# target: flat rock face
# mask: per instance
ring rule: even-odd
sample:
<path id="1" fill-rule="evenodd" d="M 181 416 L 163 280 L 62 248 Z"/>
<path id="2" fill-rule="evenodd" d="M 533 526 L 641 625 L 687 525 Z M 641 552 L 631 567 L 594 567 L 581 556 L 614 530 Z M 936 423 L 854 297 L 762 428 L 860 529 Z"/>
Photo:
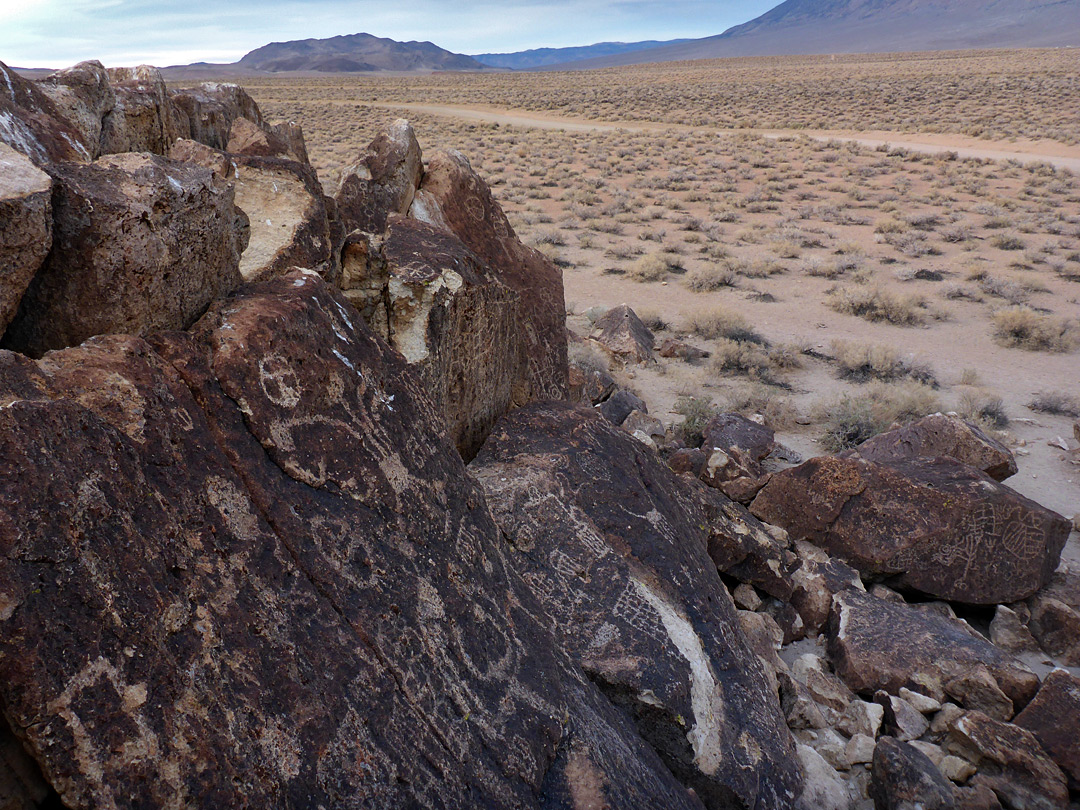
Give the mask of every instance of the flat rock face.
<path id="1" fill-rule="evenodd" d="M 1048 675 L 1035 697 L 1013 721 L 1018 726 L 1032 733 L 1042 747 L 1062 770 L 1066 776 L 1071 790 L 1080 790 L 1080 689 L 1080 678 L 1058 668 Z"/>
<path id="2" fill-rule="evenodd" d="M 257 157 L 276 157 L 289 159 L 305 164 L 309 163 L 302 133 L 299 126 L 283 124 L 277 127 L 260 127 L 243 116 L 234 120 L 229 132 L 229 139 L 226 149 L 227 153 Z"/>
<path id="3" fill-rule="evenodd" d="M 1027 598 L 1050 580 L 1070 530 L 1068 520 L 996 482 L 979 471 L 948 458 L 916 459 L 883 465 L 857 458 L 819 457 L 773 475 L 754 500 L 751 509 L 760 519 L 785 527 L 794 538 L 811 541 L 858 568 L 864 576 L 890 578 L 896 586 L 955 601 L 976 604 L 995 604 Z"/>
<path id="4" fill-rule="evenodd" d="M 1034 695 L 1039 685 L 1039 678 L 1023 664 L 1002 652 L 958 622 L 931 611 L 918 610 L 906 604 L 882 599 L 851 588 L 837 593 L 825 632 L 829 657 L 837 674 L 856 692 L 866 695 L 880 689 L 896 695 L 902 686 L 927 694 L 943 696 L 945 684 L 982 664 L 992 674 L 1002 691 L 1018 707 L 1025 705 Z"/>
<path id="5" fill-rule="evenodd" d="M 631 308 L 624 304 L 611 309 L 594 324 L 594 329 L 590 337 L 623 362 L 646 363 L 654 360 L 655 337 Z"/>
<path id="6" fill-rule="evenodd" d="M 240 282 L 232 188 L 202 168 L 147 154 L 108 155 L 89 165 L 65 164 L 54 166 L 53 245 L 44 265 L 34 278 L 4 339 L 5 346 L 37 357 L 48 350 L 73 346 L 92 336 L 114 332 L 138 334 L 157 329 L 186 328 L 200 315 L 211 301 L 233 289 Z"/>
<path id="7" fill-rule="evenodd" d="M 52 180 L 48 175 L 36 168 L 28 157 L 0 142 L 0 335 L 14 316 L 24 292 L 48 253 L 52 240 Z"/>
<path id="8" fill-rule="evenodd" d="M 93 157 L 92 149 L 83 142 L 81 132 L 66 119 L 64 111 L 34 82 L 24 79 L 0 61 L 0 84 L 4 88 L 0 95 L 0 141 L 27 156 L 40 168 L 54 161 L 90 161 Z"/>
<path id="9" fill-rule="evenodd" d="M 421 382 L 398 356 L 363 327 L 355 311 L 315 275 L 299 271 L 248 289 L 211 310 L 189 334 L 100 338 L 37 362 L 0 352 L 0 693 L 7 717 L 68 807 L 153 806 L 298 807 L 699 807 L 620 716 L 553 645 L 546 617 L 506 561 L 504 547 L 479 490 L 438 428 Z"/>
<path id="10" fill-rule="evenodd" d="M 378 234 L 386 228 L 388 216 L 393 213 L 404 214 L 408 212 L 423 172 L 421 151 L 412 128 L 405 119 L 398 119 L 385 131 L 380 133 L 352 165 L 342 170 L 340 182 L 335 197 L 338 215 L 346 233 L 357 230 Z"/>
<path id="11" fill-rule="evenodd" d="M 563 285 L 561 271 L 543 255 L 521 243 L 486 185 L 460 153 L 438 152 L 431 157 L 420 187 L 409 210 L 410 216 L 453 233 L 491 268 L 500 280 L 520 296 L 523 318 L 520 326 L 524 334 L 528 388 L 516 404 L 543 399 L 566 399 L 569 393 Z"/>
<path id="12" fill-rule="evenodd" d="M 648 449 L 592 412 L 562 403 L 536 403 L 510 413 L 500 422 L 469 469 L 483 487 L 500 528 L 516 550 L 515 562 L 535 595 L 551 613 L 560 643 L 611 699 L 622 706 L 672 769 L 710 807 L 788 807 L 800 790 L 799 768 L 778 702 L 761 665 L 743 637 L 731 600 L 706 552 L 708 515 L 693 492 L 704 488 L 675 475 Z"/>
<path id="13" fill-rule="evenodd" d="M 959 418 L 938 413 L 927 416 L 909 425 L 877 435 L 851 450 L 840 455 L 847 457 L 857 457 L 884 464 L 916 458 L 928 458 L 946 456 L 981 470 L 997 481 L 1002 481 L 1016 473 L 1017 468 L 1014 456 L 1009 449 L 974 425 Z"/>
<path id="14" fill-rule="evenodd" d="M 103 119 L 116 107 L 116 99 L 107 71 L 99 60 L 81 62 L 71 67 L 56 71 L 38 82 L 39 88 L 50 97 L 66 118 L 79 132 L 83 143 L 95 159 L 100 155 Z"/>
<path id="15" fill-rule="evenodd" d="M 178 137 L 193 140 L 216 149 L 224 150 L 227 146 L 232 125 L 239 118 L 245 118 L 260 127 L 264 127 L 264 121 L 257 105 L 247 92 L 236 84 L 207 82 L 196 87 L 175 90 L 170 93 L 170 100 L 178 129 Z"/>
<path id="16" fill-rule="evenodd" d="M 952 785 L 944 778 L 931 760 L 911 745 L 884 735 L 879 741 L 874 751 L 869 792 L 877 810 L 914 810 L 917 806 L 929 810 L 952 810 L 955 803 Z"/>
<path id="17" fill-rule="evenodd" d="M 115 101 L 114 106 L 102 119 L 101 130 L 100 154 L 112 154 L 128 152 L 150 152 L 160 155 L 167 154 L 171 145 L 181 134 L 170 100 L 169 92 L 158 68 L 146 65 L 136 67 L 112 68 L 107 70 Z"/>

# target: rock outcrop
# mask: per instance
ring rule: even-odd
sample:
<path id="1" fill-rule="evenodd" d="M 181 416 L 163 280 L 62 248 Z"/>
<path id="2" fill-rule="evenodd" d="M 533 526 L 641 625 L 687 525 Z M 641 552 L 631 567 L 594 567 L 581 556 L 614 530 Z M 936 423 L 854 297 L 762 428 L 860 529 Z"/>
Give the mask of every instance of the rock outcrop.
<path id="1" fill-rule="evenodd" d="M 701 449 L 706 455 L 706 464 L 699 476 L 704 482 L 719 489 L 734 500 L 749 504 L 768 479 L 762 462 L 766 459 L 776 446 L 772 429 L 756 423 L 737 413 L 724 413 L 713 416 L 702 430 L 703 441 Z"/>
<path id="2" fill-rule="evenodd" d="M 24 79 L 0 61 L 0 81 L 4 85 L 0 89 L 0 141 L 25 155 L 39 167 L 44 167 L 54 161 L 90 161 L 94 154 L 82 140 L 82 135 L 67 119 L 62 109 L 34 82 Z"/>
<path id="3" fill-rule="evenodd" d="M 116 98 L 107 69 L 97 60 L 81 62 L 71 67 L 56 71 L 45 77 L 37 85 L 50 98 L 79 133 L 81 142 L 85 145 L 92 159 L 101 155 L 103 122 L 116 106 Z"/>
<path id="4" fill-rule="evenodd" d="M 216 306 L 187 334 L 102 337 L 39 361 L 0 352 L 0 695 L 7 719 L 67 807 L 164 806 L 177 801 L 195 806 L 652 807 L 699 808 L 623 718 L 553 645 L 542 609 L 511 568 L 480 491 L 441 432 L 419 378 L 360 322 L 357 313 L 313 273 L 296 272 L 251 288 Z"/>
<path id="5" fill-rule="evenodd" d="M 358 230 L 370 233 L 379 233 L 385 230 L 390 213 L 407 214 L 423 174 L 421 151 L 412 128 L 404 119 L 398 119 L 385 131 L 380 133 L 360 155 L 355 163 L 343 169 L 337 190 L 334 196 L 339 219 L 346 234 Z"/>
<path id="6" fill-rule="evenodd" d="M 170 96 L 178 130 L 178 137 L 193 140 L 219 150 L 226 149 L 233 124 L 238 118 L 245 118 L 263 129 L 266 124 L 257 105 L 250 95 L 238 85 L 229 83 L 206 82 L 197 87 L 174 90 Z"/>
<path id="7" fill-rule="evenodd" d="M 114 106 L 103 118 L 101 128 L 100 154 L 113 154 L 125 152 L 150 152 L 164 156 L 180 133 L 168 90 L 159 70 L 146 64 L 135 67 L 107 69 L 115 101 Z"/>
<path id="8" fill-rule="evenodd" d="M 799 790 L 799 770 L 783 719 L 764 672 L 742 636 L 731 600 L 706 552 L 707 513 L 693 489 L 705 490 L 671 473 L 651 451 L 592 412 L 563 403 L 537 403 L 512 412 L 500 422 L 469 469 L 483 487 L 500 527 L 515 550 L 514 561 L 535 595 L 551 614 L 561 643 L 593 681 L 634 718 L 639 730 L 669 766 L 710 807 L 786 807 Z"/>
<path id="9" fill-rule="evenodd" d="M 58 164 L 54 166 L 53 243 L 45 263 L 33 279 L 4 338 L 4 346 L 38 357 L 47 350 L 73 346 L 94 335 L 114 333 L 138 334 L 153 330 L 186 328 L 200 315 L 211 301 L 234 288 L 241 281 L 236 267 L 240 255 L 231 187 L 205 169 L 147 154 L 108 155 L 91 164 Z"/>
<path id="10" fill-rule="evenodd" d="M 37 168 L 26 156 L 0 142 L 0 335 L 7 328 L 28 285 L 47 255 L 52 243 L 52 182 L 49 176 Z"/>
<path id="11" fill-rule="evenodd" d="M 1048 582 L 1056 567 L 1071 527 L 1066 519 L 998 483 L 978 470 L 945 457 L 892 462 L 888 466 L 858 458 L 819 457 L 773 475 L 754 500 L 751 511 L 761 519 L 785 527 L 795 540 L 809 540 L 858 568 L 865 577 L 887 578 L 896 586 L 955 601 L 976 604 L 995 604 L 1027 598 Z"/>

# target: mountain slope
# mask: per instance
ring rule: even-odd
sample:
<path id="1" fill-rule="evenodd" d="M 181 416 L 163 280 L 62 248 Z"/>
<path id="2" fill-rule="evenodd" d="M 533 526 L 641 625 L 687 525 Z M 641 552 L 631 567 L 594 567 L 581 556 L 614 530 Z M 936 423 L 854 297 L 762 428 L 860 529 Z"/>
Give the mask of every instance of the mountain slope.
<path id="1" fill-rule="evenodd" d="M 882 0 L 789 0 L 753 20 L 714 36 L 644 51 L 590 59 L 547 68 L 552 69 L 587 69 L 648 62 L 781 54 L 860 53 L 1018 47 L 1051 47 L 1080 45 L 1080 0 Z"/>
<path id="2" fill-rule="evenodd" d="M 485 66 L 468 56 L 452 53 L 429 42 L 400 42 L 363 33 L 326 38 L 271 43 L 248 53 L 235 64 L 239 68 L 269 72 L 292 71 L 355 72 L 369 71 L 484 70 Z"/>
<path id="3" fill-rule="evenodd" d="M 488 66 L 515 69 L 526 69 L 590 58 L 610 56 L 642 50 L 685 43 L 691 40 L 676 39 L 663 41 L 652 40 L 628 43 L 622 42 L 603 42 L 585 46 L 554 48 L 541 48 L 509 53 L 488 53 L 471 55 L 474 59 Z"/>

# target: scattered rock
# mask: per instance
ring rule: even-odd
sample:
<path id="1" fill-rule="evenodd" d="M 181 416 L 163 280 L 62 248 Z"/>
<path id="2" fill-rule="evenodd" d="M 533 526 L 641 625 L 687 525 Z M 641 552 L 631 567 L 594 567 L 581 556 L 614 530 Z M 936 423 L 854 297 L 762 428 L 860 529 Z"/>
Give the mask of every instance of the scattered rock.
<path id="1" fill-rule="evenodd" d="M 874 696 L 875 702 L 883 708 L 883 727 L 886 733 L 904 742 L 915 740 L 925 734 L 929 727 L 929 723 L 918 710 L 905 700 L 897 696 L 891 695 L 880 689 Z"/>
<path id="2" fill-rule="evenodd" d="M 211 301 L 231 291 L 240 281 L 237 265 L 240 250 L 235 225 L 232 188 L 206 169 L 147 154 L 108 155 L 91 164 L 59 164 L 54 167 L 52 251 L 30 285 L 4 339 L 5 346 L 37 357 L 49 350 L 73 346 L 95 335 L 115 333 L 139 334 L 153 330 L 186 328 L 203 312 Z"/>
<path id="3" fill-rule="evenodd" d="M 633 393 L 624 389 L 619 389 L 612 394 L 596 408 L 607 421 L 616 426 L 622 425 L 632 412 L 637 411 L 647 413 L 647 405 L 642 399 Z"/>
<path id="4" fill-rule="evenodd" d="M 52 243 L 52 181 L 49 176 L 35 167 L 28 157 L 0 141 L 0 335 L 5 330 L 15 314 L 22 296 L 48 253 Z"/>
<path id="5" fill-rule="evenodd" d="M 1038 643 L 1015 611 L 1004 605 L 998 605 L 989 628 L 990 638 L 993 644 L 1001 649 L 1011 653 L 1036 652 L 1039 648 Z"/>
<path id="6" fill-rule="evenodd" d="M 708 517 L 699 500 L 708 490 L 669 471 L 654 454 L 592 412 L 560 403 L 535 403 L 507 414 L 468 468 L 484 489 L 497 523 L 514 549 L 517 566 L 536 597 L 551 614 L 561 644 L 613 701 L 621 705 L 676 775 L 696 792 L 707 806 L 775 806 L 799 787 L 798 770 L 788 733 L 764 669 L 742 635 L 731 599 L 705 551 Z"/>
<path id="7" fill-rule="evenodd" d="M 750 611 L 755 611 L 759 609 L 763 603 L 763 601 L 751 584 L 741 583 L 733 589 L 732 595 L 736 606 L 742 609 Z"/>
<path id="8" fill-rule="evenodd" d="M 668 458 L 669 467 L 676 473 L 687 474 L 696 479 L 700 477 L 706 466 L 708 459 L 708 454 L 698 448 L 684 448 L 676 449 Z"/>
<path id="9" fill-rule="evenodd" d="M 855 698 L 850 689 L 838 678 L 827 670 L 823 659 L 813 654 L 805 654 L 798 657 L 791 667 L 792 673 L 806 688 L 818 704 L 829 707 L 838 713 L 844 711 Z"/>
<path id="10" fill-rule="evenodd" d="M 1002 692 L 994 678 L 985 666 L 978 665 L 945 683 L 945 691 L 959 703 L 969 709 L 977 710 L 996 720 L 1007 721 L 1014 716 L 1014 707 L 1012 701 Z"/>
<path id="11" fill-rule="evenodd" d="M 633 310 L 624 304 L 610 309 L 594 323 L 594 330 L 589 336 L 615 357 L 625 362 L 638 363 L 648 363 L 654 360 L 653 354 L 655 339 L 653 334 L 642 322 Z"/>
<path id="12" fill-rule="evenodd" d="M 979 784 L 960 787 L 954 787 L 954 794 L 956 805 L 956 810 L 1001 810 L 1001 804 L 994 792 L 985 785 Z"/>
<path id="13" fill-rule="evenodd" d="M 346 233 L 356 230 L 379 234 L 386 228 L 389 214 L 407 214 L 423 174 L 421 151 L 413 130 L 407 120 L 399 119 L 378 135 L 360 155 L 355 163 L 342 170 L 338 187 L 334 195 L 339 219 Z"/>
<path id="14" fill-rule="evenodd" d="M 846 783 L 842 776 L 811 747 L 800 743 L 797 747 L 797 753 L 804 775 L 804 784 L 802 792 L 795 803 L 796 810 L 852 810 L 854 805 Z"/>
<path id="15" fill-rule="evenodd" d="M 944 694 L 944 684 L 981 664 L 986 666 L 1004 693 L 1018 706 L 1025 706 L 1038 689 L 1039 679 L 1030 669 L 967 630 L 959 623 L 933 614 L 921 613 L 908 606 L 880 599 L 856 590 L 848 590 L 837 594 L 826 630 L 828 653 L 835 672 L 858 694 L 871 694 L 879 688 L 895 695 L 903 685 L 918 691 Z"/>
<path id="16" fill-rule="evenodd" d="M 1049 595 L 1037 594 L 1030 601 L 1030 618 L 1028 622 L 1028 628 L 1046 654 L 1056 658 L 1059 663 L 1068 666 L 1080 666 L 1080 612 L 1061 600 Z"/>
<path id="17" fill-rule="evenodd" d="M 845 749 L 845 757 L 850 766 L 861 764 L 872 763 L 876 746 L 876 741 L 874 737 L 863 734 L 856 734 L 849 740 Z"/>
<path id="18" fill-rule="evenodd" d="M 954 800 L 952 785 L 941 774 L 930 759 L 910 744 L 888 737 L 881 737 L 874 752 L 869 793 L 877 810 L 915 810 L 920 807 L 929 810 L 953 810 Z"/>
<path id="19" fill-rule="evenodd" d="M 662 441 L 666 434 L 666 429 L 660 420 L 640 410 L 633 410 L 620 425 L 624 430 L 632 434 L 641 433 L 657 441 Z"/>
<path id="20" fill-rule="evenodd" d="M 906 701 L 913 706 L 916 710 L 925 715 L 934 713 L 940 710 L 942 706 L 941 702 L 932 697 L 910 689 L 906 687 L 901 687 L 898 692 L 898 696 Z"/>
<path id="21" fill-rule="evenodd" d="M 588 367 L 577 363 L 570 363 L 568 381 L 570 391 L 569 400 L 589 405 L 595 405 L 601 403 L 611 395 L 617 387 L 617 383 L 611 375 L 604 369 Z"/>
<path id="22" fill-rule="evenodd" d="M 885 708 L 876 703 L 870 703 L 856 698 L 849 703 L 842 713 L 836 725 L 836 729 L 853 738 L 861 735 L 875 739 L 881 726 Z"/>
<path id="23" fill-rule="evenodd" d="M 1068 793 L 1064 774 L 1046 754 L 1032 734 L 1023 728 L 994 720 L 979 712 L 968 712 L 954 724 L 948 740 L 949 749 L 976 765 L 977 774 L 972 781 L 984 785 L 994 791 L 1004 806 L 1011 808 L 1032 808 L 1036 810 L 1063 810 L 1068 804 Z"/>
<path id="24" fill-rule="evenodd" d="M 1056 669 L 1048 675 L 1035 697 L 1015 719 L 1016 725 L 1032 733 L 1041 746 L 1062 770 L 1067 778 L 1071 790 L 1080 791 L 1080 721 L 1080 678 L 1061 669 Z"/>
<path id="25" fill-rule="evenodd" d="M 774 473 L 752 503 L 752 512 L 761 519 L 784 527 L 797 540 L 809 540 L 858 568 L 865 577 L 891 577 L 895 585 L 949 600 L 974 604 L 996 604 L 1028 597 L 1050 580 L 1070 529 L 1065 518 L 1022 496 L 975 469 L 943 457 L 881 464 L 854 458 L 819 457 L 794 468 Z"/>
<path id="26" fill-rule="evenodd" d="M 674 338 L 666 338 L 662 343 L 658 351 L 659 355 L 664 358 L 678 358 L 688 363 L 696 363 L 711 356 L 711 353 Z"/>
<path id="27" fill-rule="evenodd" d="M 919 458 L 948 457 L 981 470 L 995 480 L 1002 481 L 1016 473 L 1017 467 L 1013 455 L 1005 445 L 989 436 L 978 427 L 955 416 L 936 413 L 924 417 L 906 426 L 882 433 L 864 442 L 854 449 L 841 453 L 841 457 L 857 457 L 883 464 Z"/>
<path id="28" fill-rule="evenodd" d="M 827 620 L 832 604 L 833 596 L 840 591 L 853 588 L 863 591 L 864 587 L 857 571 L 841 561 L 831 557 L 813 544 L 798 540 L 795 544 L 795 550 L 800 562 L 791 575 L 792 588 L 791 603 L 801 616 L 808 634 L 817 635 Z"/>

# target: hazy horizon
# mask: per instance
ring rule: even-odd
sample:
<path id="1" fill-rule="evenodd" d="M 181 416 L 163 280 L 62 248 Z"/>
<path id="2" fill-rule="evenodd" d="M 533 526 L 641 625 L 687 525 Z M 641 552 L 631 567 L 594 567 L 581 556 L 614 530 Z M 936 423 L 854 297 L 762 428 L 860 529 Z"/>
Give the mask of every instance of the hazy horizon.
<path id="1" fill-rule="evenodd" d="M 628 42 L 711 36 L 753 18 L 777 4 L 774 0 L 750 2 L 683 0 L 661 4 L 652 0 L 536 0 L 506 3 L 472 0 L 454 5 L 438 0 L 419 0 L 391 5 L 370 0 L 268 0 L 233 0 L 224 11 L 217 0 L 189 0 L 184 4 L 134 0 L 5 0 L 0 9 L 0 60 L 12 66 L 60 68 L 87 59 L 99 59 L 108 66 L 144 63 L 162 66 L 195 62 L 234 62 L 251 50 L 271 42 L 328 37 L 364 32 L 401 41 L 429 41 L 450 51 L 467 54 L 518 51 L 537 48 L 582 46 L 604 41 Z"/>

